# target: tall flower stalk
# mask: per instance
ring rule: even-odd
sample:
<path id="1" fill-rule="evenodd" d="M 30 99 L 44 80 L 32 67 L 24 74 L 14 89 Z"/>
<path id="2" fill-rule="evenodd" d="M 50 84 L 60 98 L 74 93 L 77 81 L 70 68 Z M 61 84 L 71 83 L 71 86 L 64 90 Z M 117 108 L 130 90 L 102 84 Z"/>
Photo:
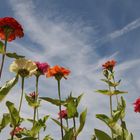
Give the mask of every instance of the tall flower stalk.
<path id="1" fill-rule="evenodd" d="M 2 60 L 0 70 L 0 80 L 1 78 L 3 69 L 5 58 L 5 56 L 7 45 L 8 33 L 6 33 L 5 41 L 4 46 L 4 54 L 2 54 Z"/>
<path id="2" fill-rule="evenodd" d="M 18 109 L 19 113 L 20 113 L 22 105 L 23 98 L 24 92 L 24 82 L 25 78 L 26 78 L 33 75 L 35 72 L 37 68 L 35 63 L 30 60 L 25 59 L 21 58 L 22 59 L 16 59 L 10 66 L 10 71 L 15 73 L 19 75 L 21 78 L 21 94 L 19 106 L 19 111 Z"/>
<path id="3" fill-rule="evenodd" d="M 46 74 L 47 77 L 55 77 L 56 81 L 57 79 L 58 91 L 58 96 L 60 103 L 59 108 L 59 112 L 63 111 L 61 109 L 61 101 L 62 103 L 61 98 L 61 92 L 60 88 L 61 90 L 60 83 L 61 79 L 63 78 L 67 79 L 66 76 L 68 76 L 70 74 L 70 70 L 67 69 L 63 67 L 57 65 L 53 67 L 48 69 L 48 72 Z M 64 135 L 63 134 L 63 122 L 62 117 L 60 117 L 61 131 L 61 136 L 62 140 Z"/>
<path id="4" fill-rule="evenodd" d="M 23 98 L 24 92 L 24 77 L 21 77 L 21 92 L 22 90 L 21 94 L 19 106 L 19 110 L 18 110 L 20 114 Z"/>
<path id="5" fill-rule="evenodd" d="M 17 37 L 19 37 L 20 38 L 24 36 L 23 29 L 22 27 L 14 18 L 10 17 L 3 17 L 5 18 L 0 18 L 0 38 L 5 41 L 4 46 L 4 51 L 2 55 L 2 60 L 0 70 L 0 79 L 1 79 L 3 68 L 5 60 L 6 51 L 7 47 L 7 43 L 9 40 L 9 42 L 13 40 Z"/>
<path id="6" fill-rule="evenodd" d="M 61 97 L 60 84 L 60 79 L 57 79 L 58 87 L 58 95 L 60 103 L 59 108 L 59 112 L 61 112 L 62 111 L 61 106 Z M 61 136 L 63 139 L 63 122 L 62 117 L 60 117 L 61 129 Z"/>

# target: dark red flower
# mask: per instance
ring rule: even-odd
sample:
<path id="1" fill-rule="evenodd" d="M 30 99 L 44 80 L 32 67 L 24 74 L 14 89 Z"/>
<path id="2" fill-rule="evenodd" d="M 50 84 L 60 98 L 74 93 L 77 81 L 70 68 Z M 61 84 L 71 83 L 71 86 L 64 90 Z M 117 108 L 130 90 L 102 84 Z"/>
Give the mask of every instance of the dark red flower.
<path id="1" fill-rule="evenodd" d="M 135 112 L 139 112 L 140 114 L 140 97 L 137 99 L 136 100 L 134 103 L 134 110 Z"/>
<path id="2" fill-rule="evenodd" d="M 67 112 L 67 110 L 60 110 L 62 111 L 58 113 L 59 119 L 62 118 L 66 119 L 68 115 Z"/>
<path id="3" fill-rule="evenodd" d="M 108 61 L 102 65 L 103 69 L 106 69 L 112 71 L 117 62 L 115 60 L 112 60 Z"/>
<path id="4" fill-rule="evenodd" d="M 33 92 L 29 94 L 32 99 L 35 100 L 38 95 L 39 94 L 37 94 L 34 92 Z"/>
<path id="5" fill-rule="evenodd" d="M 10 41 L 15 40 L 16 37 L 19 37 L 20 38 L 24 36 L 23 29 L 22 27 L 14 18 L 10 17 L 3 17 L 5 18 L 0 18 L 0 37 L 3 41 L 4 40 L 6 39 L 6 35 L 8 36 L 7 41 Z"/>
<path id="6" fill-rule="evenodd" d="M 39 74 L 43 74 L 42 75 L 46 73 L 49 67 L 50 67 L 48 63 L 45 63 L 35 62 L 39 72 L 41 73 Z"/>
<path id="7" fill-rule="evenodd" d="M 15 135 L 16 135 L 24 130 L 26 128 L 16 127 L 14 131 L 13 129 L 10 133 L 10 135 L 14 136 Z"/>

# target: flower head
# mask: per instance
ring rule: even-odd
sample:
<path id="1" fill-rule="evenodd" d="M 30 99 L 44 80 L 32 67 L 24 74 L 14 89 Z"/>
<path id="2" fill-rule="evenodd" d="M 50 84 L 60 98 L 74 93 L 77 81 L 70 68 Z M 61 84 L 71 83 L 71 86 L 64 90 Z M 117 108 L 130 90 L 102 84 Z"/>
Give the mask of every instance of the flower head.
<path id="1" fill-rule="evenodd" d="M 48 71 L 46 75 L 48 77 L 53 77 L 53 76 L 58 80 L 60 80 L 63 76 L 65 79 L 67 75 L 68 76 L 70 74 L 70 70 L 67 69 L 63 67 L 57 65 L 53 67 L 48 69 Z"/>
<path id="2" fill-rule="evenodd" d="M 26 77 L 31 76 L 36 72 L 37 68 L 36 64 L 33 62 L 33 61 L 22 58 L 18 59 L 16 59 L 10 66 L 10 71 L 13 72 L 14 72 L 18 74 L 22 77 Z"/>
<path id="3" fill-rule="evenodd" d="M 108 61 L 102 65 L 103 69 L 110 70 L 111 72 L 116 64 L 116 61 L 115 60 L 112 60 Z"/>
<path id="4" fill-rule="evenodd" d="M 139 112 L 140 114 L 140 97 L 137 99 L 136 100 L 134 103 L 134 110 L 135 112 Z"/>
<path id="5" fill-rule="evenodd" d="M 66 119 L 68 115 L 67 110 L 60 110 L 62 111 L 58 113 L 59 119 L 62 118 Z"/>
<path id="6" fill-rule="evenodd" d="M 40 75 L 44 75 L 47 71 L 49 67 L 49 65 L 50 64 L 46 63 L 35 62 L 35 63 L 37 67 L 37 73 Z"/>
<path id="7" fill-rule="evenodd" d="M 33 92 L 29 94 L 32 99 L 35 100 L 38 95 L 39 94 L 37 94 L 34 92 Z"/>
<path id="8" fill-rule="evenodd" d="M 3 40 L 5 40 L 7 35 L 7 38 L 8 36 L 7 41 L 9 41 L 15 40 L 16 37 L 19 37 L 20 38 L 24 36 L 23 29 L 22 27 L 14 18 L 10 17 L 3 17 L 5 18 L 0 18 L 0 38 Z"/>
<path id="9" fill-rule="evenodd" d="M 15 130 L 11 131 L 10 134 L 11 135 L 13 136 L 18 134 L 24 130 L 26 128 L 16 127 Z"/>

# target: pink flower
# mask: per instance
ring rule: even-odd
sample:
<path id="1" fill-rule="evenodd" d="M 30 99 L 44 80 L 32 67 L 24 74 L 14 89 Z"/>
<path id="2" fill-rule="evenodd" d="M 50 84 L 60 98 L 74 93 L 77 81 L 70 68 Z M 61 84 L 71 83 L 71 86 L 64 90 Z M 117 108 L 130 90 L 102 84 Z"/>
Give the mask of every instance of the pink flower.
<path id="1" fill-rule="evenodd" d="M 10 132 L 10 135 L 13 136 L 18 134 L 27 128 L 16 127 L 15 129 Z"/>
<path id="2" fill-rule="evenodd" d="M 134 103 L 134 110 L 135 112 L 139 112 L 140 114 L 140 96 L 139 99 L 138 97 Z"/>
<path id="3" fill-rule="evenodd" d="M 47 71 L 49 67 L 50 67 L 48 63 L 45 63 L 35 62 L 38 69 L 37 71 L 42 75 L 44 75 Z"/>
<path id="4" fill-rule="evenodd" d="M 35 100 L 38 95 L 39 94 L 37 94 L 34 92 L 33 92 L 29 94 L 32 99 Z"/>
<path id="5" fill-rule="evenodd" d="M 68 115 L 67 110 L 60 110 L 62 111 L 58 113 L 59 119 L 62 118 L 66 119 Z"/>

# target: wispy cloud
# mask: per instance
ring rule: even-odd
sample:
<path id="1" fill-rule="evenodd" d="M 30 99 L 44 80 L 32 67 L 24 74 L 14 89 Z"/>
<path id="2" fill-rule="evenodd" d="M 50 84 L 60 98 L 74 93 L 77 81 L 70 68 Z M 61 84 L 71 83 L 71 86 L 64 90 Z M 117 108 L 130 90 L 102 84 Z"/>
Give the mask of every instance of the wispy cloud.
<path id="1" fill-rule="evenodd" d="M 108 99 L 106 98 L 100 102 L 102 96 L 96 94 L 94 91 L 102 86 L 101 82 L 98 80 L 102 77 L 99 70 L 103 62 L 109 59 L 116 58 L 116 60 L 118 56 L 118 52 L 115 52 L 113 55 L 105 57 L 100 57 L 96 51 L 88 44 L 88 36 L 87 32 L 83 32 L 88 29 L 84 23 L 82 28 L 77 26 L 80 23 L 76 23 L 71 30 L 71 24 L 66 21 L 61 19 L 61 21 L 56 23 L 48 18 L 46 13 L 43 18 L 39 16 L 36 8 L 34 4 L 34 1 L 30 0 L 19 1 L 17 0 L 10 0 L 10 5 L 12 8 L 16 17 L 20 20 L 23 25 L 25 30 L 25 36 L 29 37 L 30 43 L 26 44 L 22 44 L 17 43 L 17 42 L 13 44 L 13 49 L 21 54 L 25 55 L 29 58 L 35 60 L 44 61 L 48 61 L 51 65 L 58 64 L 69 67 L 71 69 L 72 73 L 68 80 L 66 82 L 62 81 L 62 86 L 66 87 L 62 91 L 64 94 L 63 98 L 67 96 L 71 90 L 73 91 L 75 96 L 83 92 L 85 93 L 84 97 L 82 101 L 80 110 L 86 107 L 88 108 L 88 116 L 86 125 L 83 134 L 81 134 L 80 140 L 89 139 L 95 127 L 101 128 L 102 124 L 98 121 L 94 117 L 96 113 L 108 112 Z M 41 77 L 39 90 L 42 96 L 46 96 L 57 97 L 56 93 L 56 82 L 52 79 L 47 80 Z M 133 61 L 129 61 L 119 65 L 118 67 L 118 71 L 121 70 L 121 75 L 125 71 L 140 63 L 138 59 Z M 57 109 L 51 105 L 46 105 L 43 101 L 42 107 L 41 114 L 51 113 L 51 116 L 56 117 Z M 58 130 L 54 125 L 49 125 L 49 130 L 46 131 L 52 134 L 56 140 L 59 134 L 55 132 Z M 28 117 L 32 115 L 31 111 L 27 109 L 27 103 L 23 103 L 26 104 L 23 108 L 23 115 Z M 31 46 L 29 45 L 34 44 L 38 46 L 38 51 L 40 47 L 44 50 L 39 52 L 32 47 L 32 50 L 23 46 Z M 11 99 L 18 104 L 18 98 L 15 99 L 16 94 L 11 94 L 6 98 L 10 100 Z M 33 79 L 29 79 L 31 80 L 26 84 L 33 83 L 25 92 L 30 92 L 30 90 L 34 90 Z M 4 71 L 6 75 L 9 71 Z M 118 38 L 118 32 L 116 36 Z M 5 110 L 3 107 L 3 113 Z M 9 63 L 7 63 L 8 68 Z M 126 85 L 130 88 L 132 87 Z M 15 90 L 15 88 L 13 92 L 17 91 Z"/>
<path id="2" fill-rule="evenodd" d="M 139 28 L 140 26 L 140 18 L 137 19 L 128 24 L 124 27 L 121 29 L 116 30 L 111 33 L 100 39 L 96 40 L 96 43 L 103 44 L 107 42 L 112 41 L 114 39 L 126 34 L 135 29 Z"/>

